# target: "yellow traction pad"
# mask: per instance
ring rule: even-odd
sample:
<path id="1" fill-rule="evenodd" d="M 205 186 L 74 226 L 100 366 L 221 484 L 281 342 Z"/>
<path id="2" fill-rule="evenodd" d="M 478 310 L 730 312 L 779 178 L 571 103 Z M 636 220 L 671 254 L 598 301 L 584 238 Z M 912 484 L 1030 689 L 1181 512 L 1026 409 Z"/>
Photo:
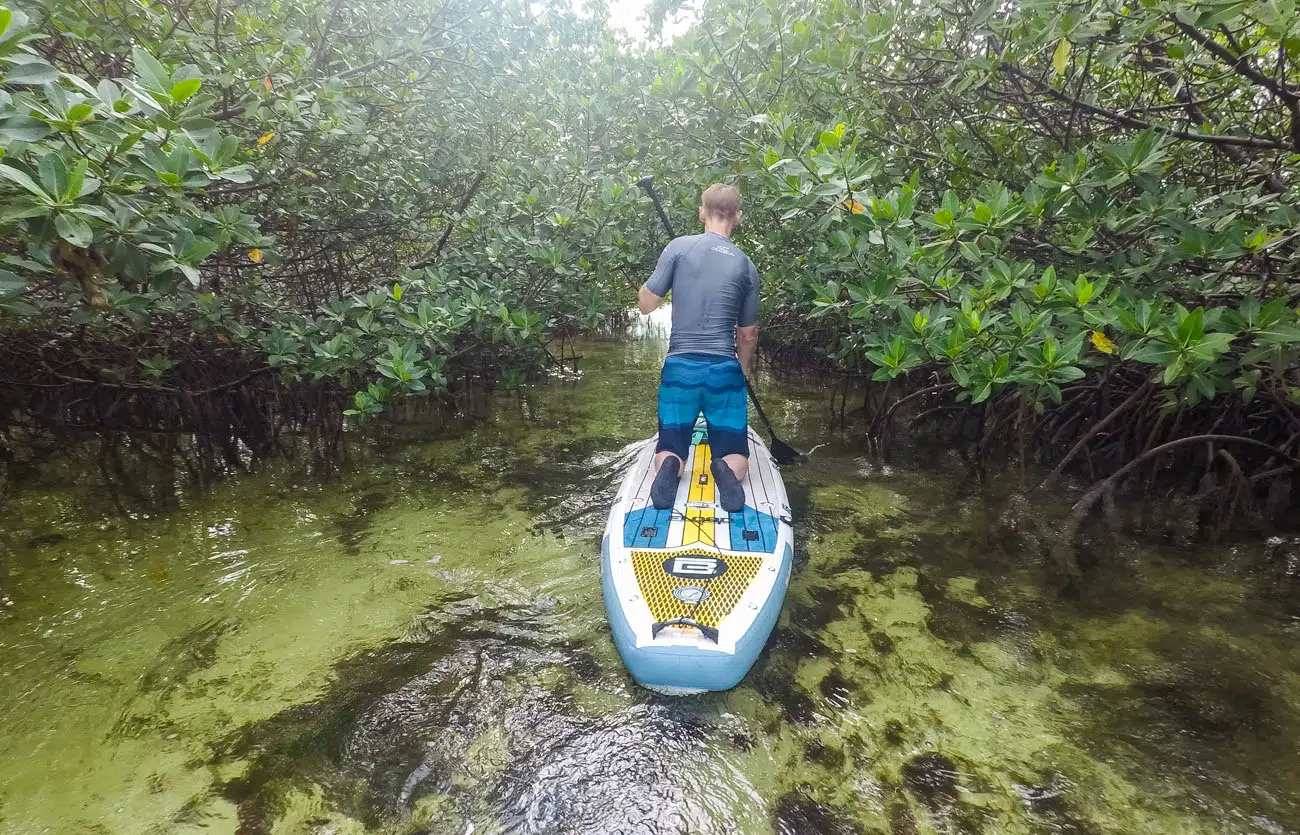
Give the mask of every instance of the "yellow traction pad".
<path id="1" fill-rule="evenodd" d="M 695 549 L 680 551 L 631 551 L 631 558 L 635 576 L 642 595 L 647 603 L 654 621 L 663 622 L 682 617 L 688 617 L 704 625 L 716 628 L 732 611 L 761 568 L 763 560 L 760 556 Z M 706 596 L 697 603 L 689 601 L 699 592 L 685 593 L 685 601 L 673 593 L 679 589 L 692 586 L 705 592 Z M 717 573 L 725 564 L 725 570 Z"/>

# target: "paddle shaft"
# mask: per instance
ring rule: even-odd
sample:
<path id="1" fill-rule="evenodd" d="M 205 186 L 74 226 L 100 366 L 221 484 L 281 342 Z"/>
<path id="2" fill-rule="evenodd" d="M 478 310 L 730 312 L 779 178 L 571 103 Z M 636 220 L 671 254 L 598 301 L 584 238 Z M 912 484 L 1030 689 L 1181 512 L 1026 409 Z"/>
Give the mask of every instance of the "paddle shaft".
<path id="1" fill-rule="evenodd" d="M 775 442 L 776 438 L 775 433 L 769 420 L 759 400 L 747 375 L 746 374 L 745 379 L 746 388 L 758 414 L 764 425 Z"/>
<path id="2" fill-rule="evenodd" d="M 796 456 L 800 454 L 794 448 L 777 438 L 771 423 L 765 413 L 750 381 L 748 375 L 744 375 L 746 388 L 760 418 L 771 438 L 773 447 L 790 451 L 785 455 L 778 456 L 778 459 Z M 652 176 L 646 176 L 637 181 L 636 185 L 644 189 L 650 198 L 665 229 L 672 239 L 677 236 L 664 209 L 659 195 L 654 186 Z"/>
<path id="3" fill-rule="evenodd" d="M 666 212 L 662 204 L 661 199 L 653 184 L 653 180 L 652 176 L 646 176 L 637 181 L 636 185 L 642 188 L 648 194 L 665 229 L 671 239 L 677 237 Z"/>

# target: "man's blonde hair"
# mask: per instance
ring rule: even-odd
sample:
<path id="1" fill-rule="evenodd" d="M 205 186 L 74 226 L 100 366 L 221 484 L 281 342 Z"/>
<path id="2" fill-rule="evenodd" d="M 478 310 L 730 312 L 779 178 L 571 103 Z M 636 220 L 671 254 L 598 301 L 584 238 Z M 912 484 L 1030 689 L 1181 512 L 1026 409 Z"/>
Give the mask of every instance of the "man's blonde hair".
<path id="1" fill-rule="evenodd" d="M 738 189 L 731 185 L 720 183 L 714 183 L 703 192 L 701 204 L 706 214 L 721 219 L 735 220 L 740 216 L 741 195 Z"/>

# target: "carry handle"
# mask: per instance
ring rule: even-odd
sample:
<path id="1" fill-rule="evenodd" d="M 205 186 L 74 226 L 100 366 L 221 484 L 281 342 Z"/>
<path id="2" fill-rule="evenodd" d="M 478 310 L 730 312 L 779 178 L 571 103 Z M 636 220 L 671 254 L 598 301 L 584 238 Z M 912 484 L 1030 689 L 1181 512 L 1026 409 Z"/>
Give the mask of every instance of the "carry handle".
<path id="1" fill-rule="evenodd" d="M 689 617 L 679 617 L 661 622 L 654 623 L 652 627 L 652 639 L 656 638 L 660 631 L 664 628 L 671 625 L 685 625 L 698 629 L 704 636 L 715 644 L 719 644 L 719 632 L 716 628 L 707 626 Z"/>

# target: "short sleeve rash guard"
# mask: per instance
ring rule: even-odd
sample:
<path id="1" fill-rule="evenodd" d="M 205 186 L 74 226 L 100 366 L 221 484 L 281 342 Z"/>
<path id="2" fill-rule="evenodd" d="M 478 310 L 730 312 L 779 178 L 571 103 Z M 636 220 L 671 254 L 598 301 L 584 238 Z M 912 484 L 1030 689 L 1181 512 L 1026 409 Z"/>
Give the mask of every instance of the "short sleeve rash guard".
<path id="1" fill-rule="evenodd" d="M 702 234 L 674 239 L 664 249 L 646 286 L 653 293 L 661 297 L 672 291 L 672 330 L 668 354 L 697 353 L 735 356 L 735 327 L 750 327 L 758 322 L 758 274 L 753 262 L 727 238 L 707 232 Z"/>

